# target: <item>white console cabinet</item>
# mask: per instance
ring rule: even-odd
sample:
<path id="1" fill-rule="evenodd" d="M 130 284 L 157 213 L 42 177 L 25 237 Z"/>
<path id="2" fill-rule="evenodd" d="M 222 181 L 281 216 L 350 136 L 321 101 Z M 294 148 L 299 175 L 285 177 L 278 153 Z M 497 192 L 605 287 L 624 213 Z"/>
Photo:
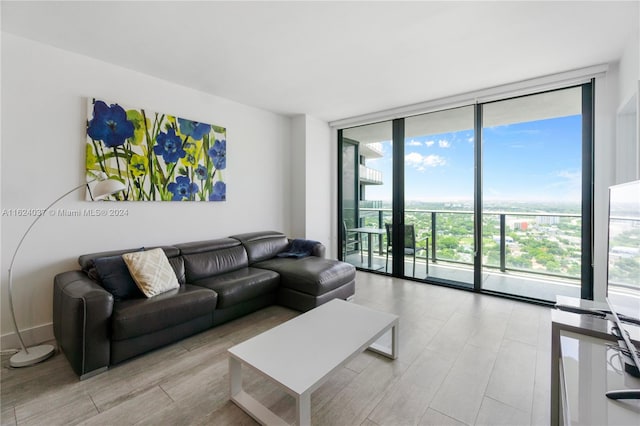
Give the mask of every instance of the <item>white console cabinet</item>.
<path id="1" fill-rule="evenodd" d="M 609 334 L 613 323 L 605 319 L 587 315 L 554 310 L 552 314 L 551 383 L 551 425 L 640 425 L 640 400 L 611 400 L 605 396 L 605 391 L 620 389 L 640 389 L 640 380 L 624 372 L 614 338 Z M 638 333 L 632 331 L 632 339 L 637 340 Z"/>

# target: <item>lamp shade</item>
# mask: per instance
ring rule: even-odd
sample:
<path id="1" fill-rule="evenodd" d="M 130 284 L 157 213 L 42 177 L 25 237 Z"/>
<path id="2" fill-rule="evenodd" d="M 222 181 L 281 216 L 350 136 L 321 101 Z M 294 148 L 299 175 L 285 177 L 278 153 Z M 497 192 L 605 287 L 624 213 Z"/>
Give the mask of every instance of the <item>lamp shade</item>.
<path id="1" fill-rule="evenodd" d="M 93 191 L 93 200 L 100 200 L 105 198 L 108 196 L 126 189 L 123 183 L 117 180 L 113 179 L 105 179 L 97 183 Z"/>

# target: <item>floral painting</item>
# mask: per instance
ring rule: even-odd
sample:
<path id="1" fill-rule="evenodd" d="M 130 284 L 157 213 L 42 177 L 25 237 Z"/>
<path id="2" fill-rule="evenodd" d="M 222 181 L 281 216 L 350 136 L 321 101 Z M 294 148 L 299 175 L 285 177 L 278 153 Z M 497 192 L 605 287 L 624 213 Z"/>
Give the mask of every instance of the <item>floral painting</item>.
<path id="1" fill-rule="evenodd" d="M 93 98 L 89 103 L 87 126 L 86 164 L 88 181 L 93 180 L 98 172 L 105 172 L 109 178 L 119 180 L 126 186 L 126 190 L 108 198 L 127 201 L 226 201 L 226 128 L 142 109 L 129 108 Z"/>

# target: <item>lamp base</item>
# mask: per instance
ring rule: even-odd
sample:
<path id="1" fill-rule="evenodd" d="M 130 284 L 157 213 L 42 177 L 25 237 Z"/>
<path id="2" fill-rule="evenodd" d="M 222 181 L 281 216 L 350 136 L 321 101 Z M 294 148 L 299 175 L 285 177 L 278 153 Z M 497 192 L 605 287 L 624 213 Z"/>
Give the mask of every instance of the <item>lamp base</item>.
<path id="1" fill-rule="evenodd" d="M 24 367 L 32 365 L 45 360 L 54 354 L 55 350 L 54 346 L 50 345 L 41 345 L 27 348 L 28 352 L 23 350 L 13 355 L 10 359 L 10 367 Z"/>

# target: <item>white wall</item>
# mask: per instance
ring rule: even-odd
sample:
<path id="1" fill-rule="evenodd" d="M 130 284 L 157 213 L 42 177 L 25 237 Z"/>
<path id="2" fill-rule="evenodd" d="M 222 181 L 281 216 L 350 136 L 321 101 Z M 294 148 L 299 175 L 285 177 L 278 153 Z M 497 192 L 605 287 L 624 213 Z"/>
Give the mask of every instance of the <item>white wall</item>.
<path id="1" fill-rule="evenodd" d="M 292 238 L 306 238 L 306 178 L 305 174 L 306 160 L 306 147 L 307 143 L 306 128 L 306 115 L 297 115 L 291 119 L 291 192 L 292 202 L 291 221 L 290 225 Z"/>
<path id="2" fill-rule="evenodd" d="M 637 91 L 637 83 L 640 78 L 640 45 L 639 38 L 640 36 L 638 26 L 636 26 L 635 33 L 629 39 L 626 45 L 619 63 L 620 67 L 619 71 L 620 79 L 620 83 L 617 92 L 620 106 L 632 95 Z M 640 20 L 640 7 L 638 7 L 639 13 Z"/>
<path id="3" fill-rule="evenodd" d="M 326 122 L 307 115 L 299 115 L 292 118 L 292 145 L 291 149 L 292 161 L 291 169 L 292 173 L 291 179 L 292 193 L 292 235 L 301 238 L 307 238 L 323 242 L 327 249 L 326 257 L 336 257 L 332 241 L 331 219 L 334 210 L 330 210 L 332 205 L 332 198 L 336 194 L 332 191 L 331 176 L 336 173 L 336 169 L 331 162 L 331 151 L 336 149 L 331 137 L 331 130 Z"/>
<path id="4" fill-rule="evenodd" d="M 595 173 L 594 198 L 594 299 L 603 302 L 607 291 L 608 190 L 608 186 L 639 178 L 640 166 L 640 142 L 638 136 L 638 92 L 640 77 L 640 42 L 637 31 L 630 39 L 619 62 L 611 66 L 606 79 L 596 82 L 596 104 L 595 153 L 594 165 Z"/>
<path id="5" fill-rule="evenodd" d="M 615 174 L 613 183 L 623 183 L 640 178 L 640 105 L 640 96 L 638 92 L 640 88 L 640 45 L 639 41 L 640 35 L 637 31 L 629 40 L 624 50 L 623 55 L 619 63 L 619 82 L 617 102 L 615 158 Z"/>
<path id="6" fill-rule="evenodd" d="M 84 182 L 86 103 L 87 97 L 96 97 L 124 104 L 177 115 L 226 127 L 228 148 L 227 182 L 228 188 L 227 201 L 220 203 L 136 202 L 116 203 L 128 212 L 127 217 L 43 217 L 25 241 L 14 266 L 14 301 L 20 329 L 34 328 L 35 335 L 45 336 L 49 333 L 52 314 L 52 278 L 56 273 L 77 267 L 77 255 L 96 251 L 182 242 L 228 236 L 235 233 L 272 229 L 289 233 L 291 205 L 290 170 L 290 150 L 291 122 L 289 118 L 210 95 L 113 65 L 7 34 L 2 32 L 2 154 L 1 159 L 2 209 L 43 208 L 66 191 Z M 2 243 L 1 334 L 12 333 L 7 301 L 7 272 L 13 250 L 33 217 L 2 216 Z M 72 209 L 112 207 L 115 203 L 98 205 L 83 201 L 84 192 L 80 190 L 63 200 L 55 207 Z"/>
<path id="7" fill-rule="evenodd" d="M 617 99 L 618 78 L 619 74 L 617 65 L 612 64 L 605 77 L 597 78 L 595 84 L 595 118 L 594 141 L 594 157 L 593 164 L 594 170 L 593 207 L 593 270 L 594 300 L 604 302 L 607 288 L 608 208 L 608 188 L 615 177 L 615 170 L 613 166 L 615 159 L 615 134 L 615 115 Z"/>
<path id="8" fill-rule="evenodd" d="M 305 204 L 306 214 L 306 238 L 323 242 L 327 248 L 327 257 L 336 258 L 337 254 L 334 250 L 332 222 L 331 218 L 335 213 L 334 201 L 336 196 L 332 189 L 332 177 L 337 174 L 337 167 L 332 167 L 331 158 L 331 153 L 337 149 L 336 144 L 332 143 L 331 130 L 327 122 L 306 115 L 306 168 L 305 172 L 307 177 L 305 186 L 307 195 Z"/>
<path id="9" fill-rule="evenodd" d="M 597 86 L 596 104 L 600 109 L 596 114 L 595 190 L 594 205 L 595 209 L 594 226 L 594 299 L 603 302 L 607 291 L 608 188 L 609 186 L 640 178 L 640 107 L 638 103 L 640 99 L 640 46 L 639 35 L 636 27 L 636 33 L 631 36 L 618 63 L 613 65 L 604 85 Z"/>

